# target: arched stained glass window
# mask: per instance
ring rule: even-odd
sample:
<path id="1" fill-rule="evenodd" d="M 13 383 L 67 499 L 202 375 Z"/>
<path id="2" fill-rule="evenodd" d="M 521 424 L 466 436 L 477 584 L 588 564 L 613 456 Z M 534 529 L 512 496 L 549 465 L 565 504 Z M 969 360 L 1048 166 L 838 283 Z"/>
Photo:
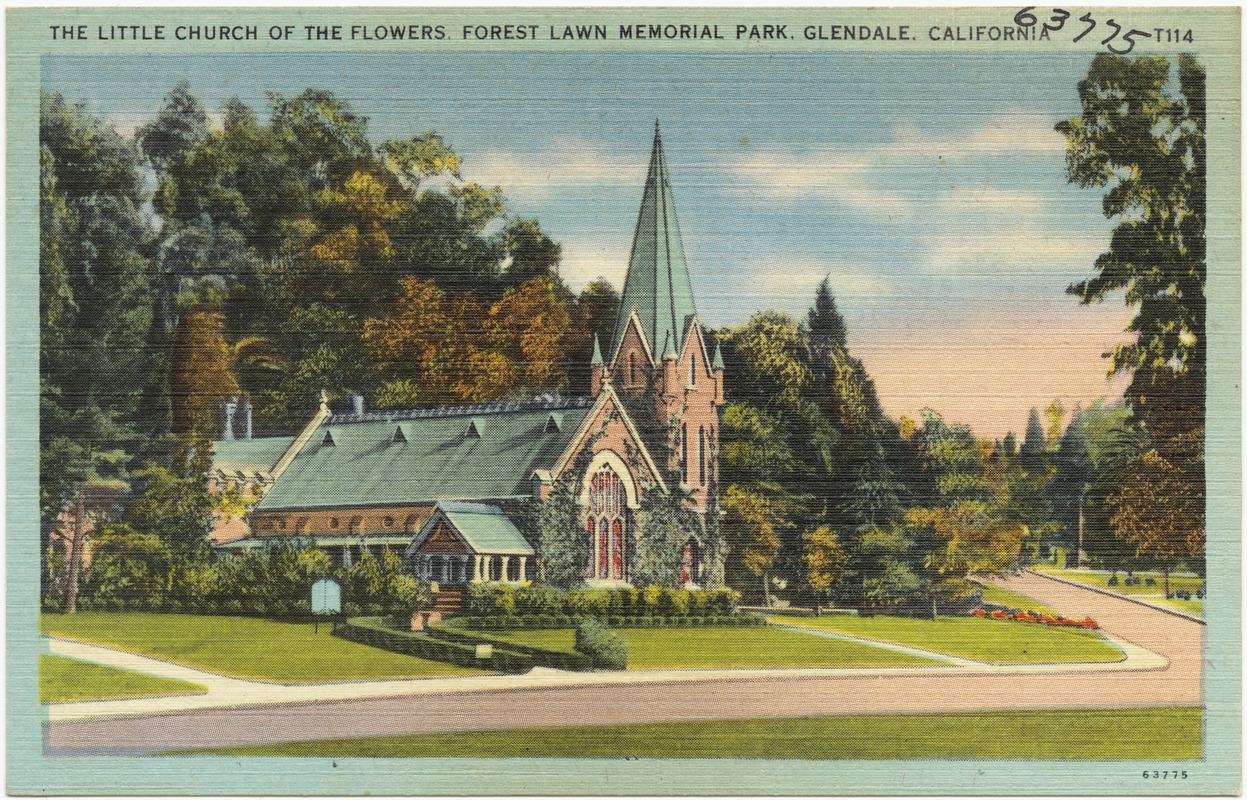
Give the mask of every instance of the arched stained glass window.
<path id="1" fill-rule="evenodd" d="M 625 514 L 626 504 L 621 477 L 607 465 L 592 475 L 590 479 L 586 527 L 592 554 L 586 571 L 592 578 L 625 580 Z"/>

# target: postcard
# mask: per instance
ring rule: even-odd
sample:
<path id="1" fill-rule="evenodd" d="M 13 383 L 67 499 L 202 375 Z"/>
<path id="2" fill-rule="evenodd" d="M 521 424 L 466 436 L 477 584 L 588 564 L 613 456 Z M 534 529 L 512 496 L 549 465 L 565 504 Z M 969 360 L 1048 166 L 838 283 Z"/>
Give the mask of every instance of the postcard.
<path id="1" fill-rule="evenodd" d="M 1241 790 L 1241 61 L 1239 8 L 1025 6 L 1010 8 L 25 8 L 8 10 L 7 466 L 8 791 L 16 795 L 1234 794 Z"/>

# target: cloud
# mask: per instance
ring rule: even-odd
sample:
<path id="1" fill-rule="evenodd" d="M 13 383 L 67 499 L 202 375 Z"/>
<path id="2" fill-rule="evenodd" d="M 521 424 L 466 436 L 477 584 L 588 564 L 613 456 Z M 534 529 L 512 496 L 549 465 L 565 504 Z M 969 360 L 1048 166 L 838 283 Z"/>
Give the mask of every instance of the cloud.
<path id="1" fill-rule="evenodd" d="M 1046 114 L 1033 114 L 1015 110 L 994 117 L 981 126 L 964 135 L 948 136 L 933 135 L 910 124 L 901 125 L 895 129 L 892 142 L 881 146 L 880 153 L 889 157 L 923 160 L 959 160 L 976 156 L 991 156 L 1023 152 L 1042 153 L 1063 153 L 1065 148 L 1065 138 L 1054 130 L 1054 123 Z"/>
<path id="2" fill-rule="evenodd" d="M 925 252 L 923 266 L 930 272 L 981 275 L 1004 274 L 1017 275 L 1031 273 L 1050 274 L 1054 271 L 1088 270 L 1107 243 L 1082 233 L 1062 233 L 1034 228 L 1020 227 L 1003 228 L 999 226 L 987 228 L 955 223 L 949 233 L 924 237 L 920 240 Z"/>
<path id="3" fill-rule="evenodd" d="M 562 246 L 562 258 L 560 266 L 560 275 L 572 291 L 578 291 L 597 278 L 604 278 L 614 285 L 617 290 L 622 290 L 630 253 L 630 242 L 602 238 L 556 237 Z"/>
<path id="4" fill-rule="evenodd" d="M 472 156 L 467 163 L 467 177 L 485 185 L 501 185 L 508 196 L 518 196 L 528 201 L 542 199 L 558 194 L 569 187 L 592 187 L 613 186 L 634 188 L 645 180 L 645 163 L 610 153 L 599 143 L 574 139 L 561 139 L 553 142 L 544 150 L 518 153 L 495 150 Z"/>
<path id="5" fill-rule="evenodd" d="M 931 162 L 944 163 L 1023 152 L 1060 153 L 1065 144 L 1046 115 L 1012 111 L 993 118 L 968 133 L 956 135 L 937 135 L 908 123 L 895 129 L 891 141 L 857 149 L 825 146 L 799 153 L 779 150 L 763 151 L 729 157 L 723 160 L 727 191 L 742 192 L 761 201 L 798 202 L 823 196 L 874 219 L 903 220 L 913 218 L 922 201 L 911 188 L 918 171 Z M 1012 194 L 984 188 L 977 196 L 972 192 L 954 192 L 942 200 L 985 209 L 993 206 L 1010 207 L 1022 211 L 1043 206 L 1038 195 Z"/>
<path id="6" fill-rule="evenodd" d="M 908 217 L 913 209 L 913 202 L 903 194 L 870 186 L 868 178 L 873 166 L 866 154 L 825 148 L 800 154 L 778 151 L 763 151 L 729 159 L 723 164 L 729 180 L 727 191 L 744 192 L 756 199 L 767 201 L 797 202 L 811 196 L 824 196 L 871 217 L 896 219 Z"/>
<path id="7" fill-rule="evenodd" d="M 985 185 L 971 187 L 955 187 L 937 197 L 931 210 L 941 216 L 970 214 L 988 216 L 1005 215 L 1011 217 L 1022 215 L 1033 217 L 1042 214 L 1046 208 L 1044 197 L 1038 193 L 999 189 Z"/>

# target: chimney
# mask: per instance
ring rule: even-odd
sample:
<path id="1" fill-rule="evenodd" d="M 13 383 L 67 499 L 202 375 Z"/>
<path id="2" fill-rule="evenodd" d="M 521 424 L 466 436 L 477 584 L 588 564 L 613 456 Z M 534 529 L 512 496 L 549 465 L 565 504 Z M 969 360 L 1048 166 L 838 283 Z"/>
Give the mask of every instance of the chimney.
<path id="1" fill-rule="evenodd" d="M 224 419 L 223 440 L 235 440 L 234 427 L 234 423 L 236 412 L 238 407 L 237 396 L 228 398 L 224 402 Z"/>
<path id="2" fill-rule="evenodd" d="M 353 412 L 358 415 L 361 415 L 365 413 L 365 402 L 363 394 L 355 391 L 352 396 L 352 404 Z"/>

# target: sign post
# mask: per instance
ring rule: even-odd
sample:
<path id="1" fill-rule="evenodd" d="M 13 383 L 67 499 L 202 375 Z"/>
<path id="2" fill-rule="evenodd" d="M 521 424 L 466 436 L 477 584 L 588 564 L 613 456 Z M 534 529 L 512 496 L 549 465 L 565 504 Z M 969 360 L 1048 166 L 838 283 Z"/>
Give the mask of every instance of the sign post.
<path id="1" fill-rule="evenodd" d="M 316 619 L 314 630 L 318 633 L 319 617 L 341 615 L 341 586 L 337 581 L 331 578 L 325 577 L 314 582 L 311 589 L 311 610 Z"/>

